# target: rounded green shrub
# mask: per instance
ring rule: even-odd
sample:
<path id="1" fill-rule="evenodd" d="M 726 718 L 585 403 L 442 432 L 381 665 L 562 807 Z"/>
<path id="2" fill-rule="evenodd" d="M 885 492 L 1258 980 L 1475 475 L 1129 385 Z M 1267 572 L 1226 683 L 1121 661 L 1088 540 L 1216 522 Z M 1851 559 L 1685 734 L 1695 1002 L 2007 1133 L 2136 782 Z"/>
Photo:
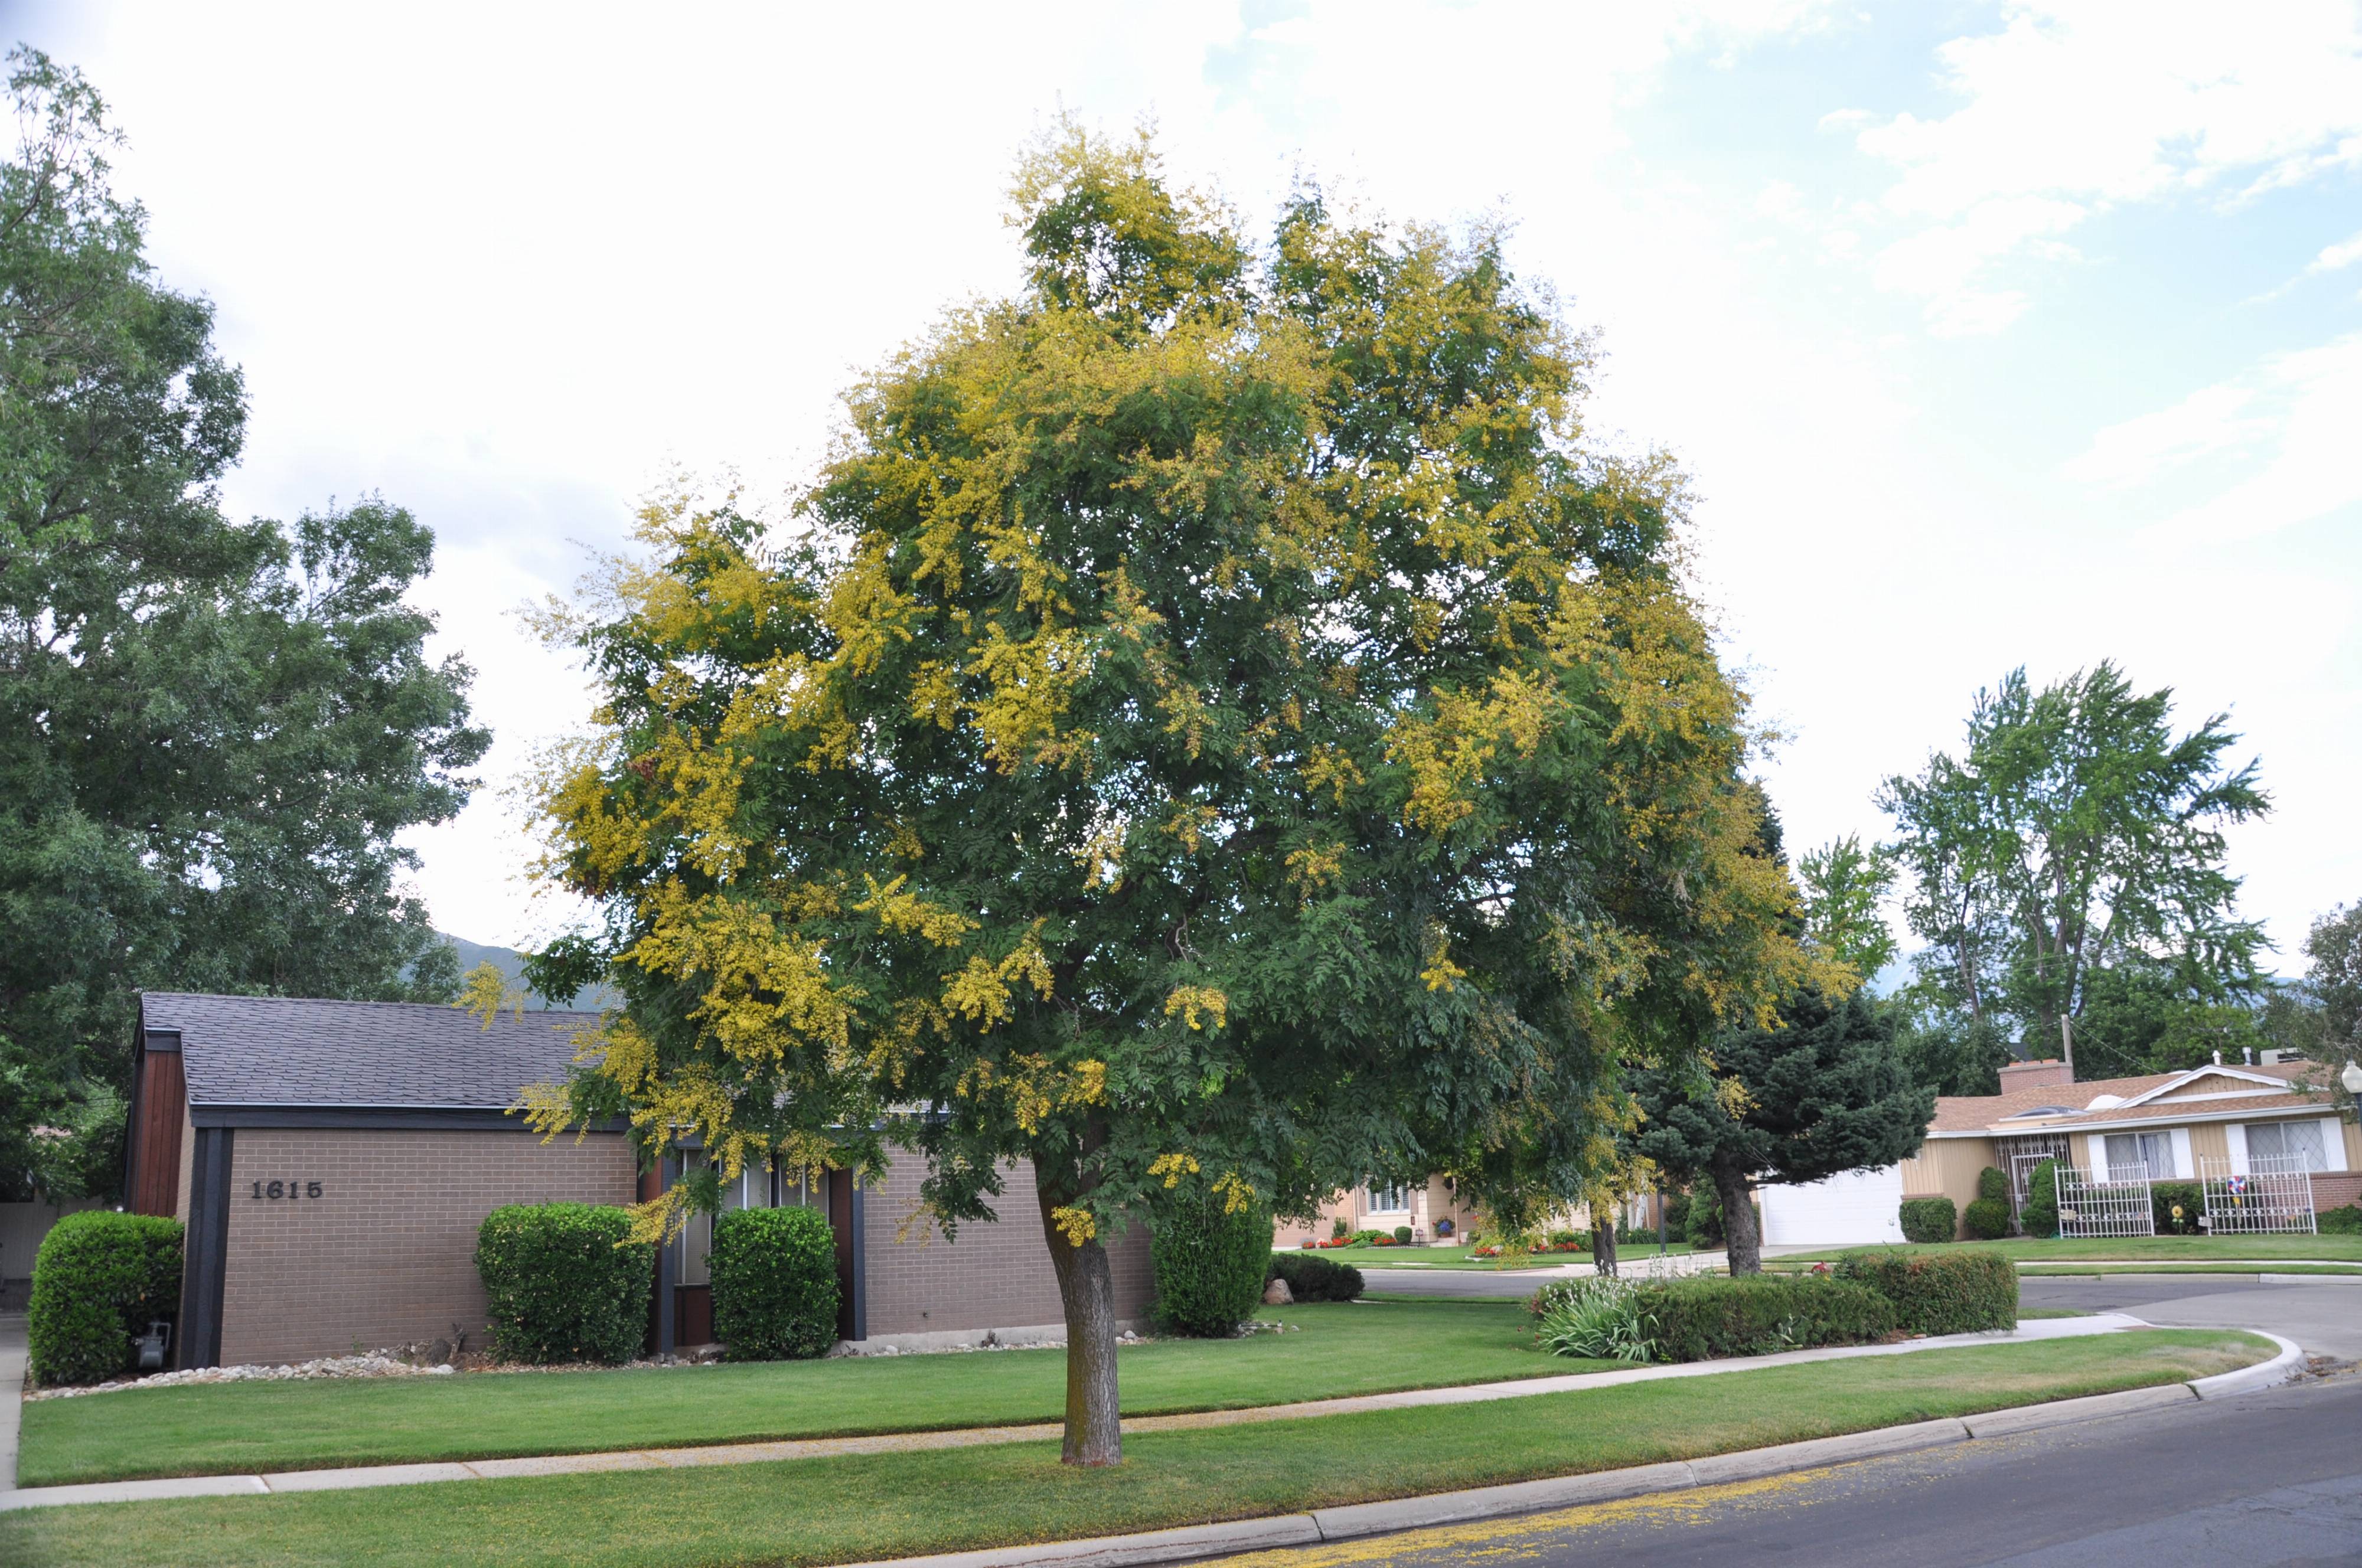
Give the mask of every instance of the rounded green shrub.
<path id="1" fill-rule="evenodd" d="M 818 1358 L 835 1344 L 840 1295 L 833 1230 L 815 1208 L 733 1209 L 715 1218 L 709 1264 L 715 1334 L 733 1362 Z"/>
<path id="2" fill-rule="evenodd" d="M 1174 1197 L 1152 1223 L 1152 1249 L 1159 1321 L 1179 1334 L 1220 1338 L 1235 1331 L 1259 1306 L 1271 1259 L 1272 1219 L 1269 1210 L 1253 1203 L 1236 1211 L 1227 1210 L 1220 1197 L 1209 1193 Z"/>
<path id="3" fill-rule="evenodd" d="M 480 1228 L 476 1264 L 488 1295 L 493 1350 L 503 1359 L 539 1364 L 583 1361 L 612 1364 L 629 1360 L 644 1342 L 654 1284 L 655 1245 L 629 1242 L 630 1217 L 622 1208 L 572 1203 L 503 1206 L 490 1212 Z"/>
<path id="4" fill-rule="evenodd" d="M 2045 1159 L 2036 1166 L 2028 1181 L 2028 1194 L 2019 1214 L 2019 1223 L 2027 1235 L 2046 1239 L 2057 1237 L 2058 1227 L 2056 1168 L 2056 1161 Z"/>
<path id="5" fill-rule="evenodd" d="M 1981 1197 L 1969 1205 L 1962 1216 L 1963 1226 L 1969 1236 L 1978 1240 L 1995 1240 L 2008 1235 L 2010 1219 L 2006 1198 Z"/>
<path id="6" fill-rule="evenodd" d="M 1268 1263 L 1266 1277 L 1286 1280 L 1296 1302 L 1323 1302 L 1350 1301 L 1361 1295 L 1365 1282 L 1360 1269 L 1315 1253 L 1272 1253 Z"/>
<path id="7" fill-rule="evenodd" d="M 1673 1363 L 1769 1353 L 1818 1346 L 1880 1342 L 1897 1328 L 1895 1307 L 1876 1291 L 1856 1282 L 1809 1275 L 1761 1275 L 1734 1278 L 1702 1276 L 1643 1285 L 1635 1298 L 1638 1309 L 1648 1320 L 1654 1360 Z"/>
<path id="8" fill-rule="evenodd" d="M 2318 1233 L 2338 1235 L 2362 1235 L 2362 1205 L 2349 1204 L 2319 1212 L 2316 1221 Z"/>
<path id="9" fill-rule="evenodd" d="M 1407 1245 L 1412 1242 L 1415 1233 L 1413 1228 L 1408 1225 L 1397 1225 L 1393 1231 L 1393 1238 L 1397 1244 Z"/>
<path id="10" fill-rule="evenodd" d="M 1838 1278 L 1869 1287 L 1893 1304 L 1896 1327 L 1905 1332 L 1929 1335 L 2007 1331 L 2015 1328 L 2019 1300 L 2016 1267 L 2006 1258 L 1992 1251 L 1970 1250 L 1940 1253 L 1912 1253 L 1892 1249 L 1868 1249 L 1841 1253 L 1834 1271 Z"/>
<path id="11" fill-rule="evenodd" d="M 30 1372 L 38 1382 L 48 1386 L 98 1382 L 133 1371 L 137 1339 L 156 1318 L 177 1319 L 182 1271 L 182 1226 L 172 1219 L 95 1210 L 65 1215 L 48 1233 L 36 1253 L 27 1328 Z"/>
<path id="12" fill-rule="evenodd" d="M 2006 1206 L 2011 1195 L 2008 1178 L 2004 1173 L 1996 1167 L 1987 1166 L 1981 1170 L 1977 1181 L 1978 1200 L 1997 1200 Z"/>
<path id="13" fill-rule="evenodd" d="M 1923 1197 L 1903 1198 L 1900 1208 L 1901 1229 L 1907 1242 L 1924 1244 L 1953 1242 L 1957 1234 L 1958 1211 L 1952 1200 L 1946 1197 Z"/>

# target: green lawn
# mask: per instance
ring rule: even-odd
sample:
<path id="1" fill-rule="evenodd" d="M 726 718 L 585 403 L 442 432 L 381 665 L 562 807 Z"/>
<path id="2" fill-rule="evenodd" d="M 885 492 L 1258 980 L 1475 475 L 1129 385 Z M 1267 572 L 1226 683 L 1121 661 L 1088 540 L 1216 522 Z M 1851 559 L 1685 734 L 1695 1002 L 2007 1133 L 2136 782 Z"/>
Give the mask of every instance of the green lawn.
<path id="1" fill-rule="evenodd" d="M 2019 1262 L 2017 1268 L 2021 1277 L 2097 1277 L 2136 1273 L 2144 1274 L 2216 1276 L 2233 1280 L 2252 1278 L 2260 1271 L 2280 1275 L 2356 1276 L 2362 1274 L 2362 1264 L 2312 1264 L 2301 1263 L 2272 1263 L 2267 1260 L 2227 1265 L 2169 1263 L 2146 1264 L 2101 1269 L 2089 1263 L 2038 1264 Z"/>
<path id="2" fill-rule="evenodd" d="M 415 1568 L 695 1568 L 725 1563 L 826 1564 L 1145 1529 L 1632 1465 L 2183 1379 L 2252 1363 L 2272 1348 L 2255 1337 L 2206 1331 L 2170 1331 L 1834 1362 L 1535 1397 L 1516 1404 L 1434 1408 L 1134 1436 L 1121 1468 L 1087 1473 L 1059 1466 L 1054 1444 L 1024 1444 L 686 1470 L 407 1486 L 362 1491 L 26 1510 L 0 1516 L 0 1561 L 28 1568 L 126 1568 L 200 1562 L 224 1568 L 339 1565 Z"/>
<path id="3" fill-rule="evenodd" d="M 1065 1357 L 1055 1351 L 1018 1351 L 675 1369 L 212 1385 L 31 1402 L 24 1406 L 19 1485 L 610 1450 L 1055 1420 L 1063 1417 Z M 1552 1359 L 1535 1348 L 1519 1302 L 1379 1302 L 1302 1306 L 1263 1312 L 1294 1326 L 1292 1331 L 1237 1341 L 1167 1341 L 1124 1350 L 1120 1364 L 1124 1410 L 1138 1414 L 1224 1408 L 1577 1371 L 1607 1364 Z"/>
<path id="4" fill-rule="evenodd" d="M 1884 1250 L 1903 1252 L 1957 1252 L 1974 1250 L 1996 1252 L 2023 1264 L 2058 1264 L 2095 1261 L 2180 1261 L 2188 1262 L 2292 1259 L 2362 1263 L 2362 1236 L 2274 1234 L 2245 1236 L 2169 1236 L 2093 1240 L 2070 1238 L 2047 1241 L 2023 1238 L 2003 1241 L 1901 1245 Z M 1809 1265 L 1813 1261 L 1836 1258 L 1846 1248 L 1784 1255 L 1767 1261 L 1767 1266 Z"/>
<path id="5" fill-rule="evenodd" d="M 1498 1270 L 1504 1268 L 1542 1268 L 1594 1261 L 1589 1252 L 1534 1253 L 1522 1260 L 1473 1257 L 1471 1246 L 1379 1247 L 1363 1244 L 1345 1248 L 1323 1249 L 1279 1248 L 1275 1252 L 1299 1254 L 1308 1252 L 1363 1269 L 1444 1268 L 1475 1270 Z M 1644 1243 L 1624 1237 L 1619 1246 L 1619 1258 L 1627 1262 L 1655 1255 L 1658 1250 L 1652 1238 Z M 1665 1250 L 1668 1255 L 1686 1253 L 1691 1250 L 1686 1242 L 1670 1242 Z"/>

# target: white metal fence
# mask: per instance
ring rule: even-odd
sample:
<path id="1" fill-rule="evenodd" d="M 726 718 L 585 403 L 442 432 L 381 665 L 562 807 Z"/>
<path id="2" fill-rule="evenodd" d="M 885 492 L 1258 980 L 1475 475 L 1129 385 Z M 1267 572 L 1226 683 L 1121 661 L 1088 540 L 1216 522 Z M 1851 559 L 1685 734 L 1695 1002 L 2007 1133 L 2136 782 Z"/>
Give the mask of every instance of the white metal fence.
<path id="1" fill-rule="evenodd" d="M 2314 1233 L 2317 1228 L 2308 1162 L 2303 1155 L 2249 1158 L 2247 1171 L 2234 1173 L 2227 1159 L 2209 1158 L 2200 1161 L 2205 1226 L 2209 1234 L 2285 1232 Z"/>
<path id="2" fill-rule="evenodd" d="M 2060 1164 L 2056 1170 L 2060 1237 L 2103 1238 L 2149 1236 L 2155 1233 L 2150 1179 L 2147 1164 L 2103 1168 L 2096 1173 Z"/>

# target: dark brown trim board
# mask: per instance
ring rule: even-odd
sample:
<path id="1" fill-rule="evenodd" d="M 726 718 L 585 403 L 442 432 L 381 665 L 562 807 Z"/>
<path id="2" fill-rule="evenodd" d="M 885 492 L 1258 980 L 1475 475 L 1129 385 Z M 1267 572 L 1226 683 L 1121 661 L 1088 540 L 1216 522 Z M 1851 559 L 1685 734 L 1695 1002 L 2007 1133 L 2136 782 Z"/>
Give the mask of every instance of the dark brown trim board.
<path id="1" fill-rule="evenodd" d="M 179 1342 L 178 1365 L 183 1369 L 219 1365 L 227 1243 L 229 1182 L 234 1132 L 226 1128 L 202 1128 L 197 1131 L 193 1157 L 190 1220 L 186 1231 L 182 1312 L 177 1332 Z"/>

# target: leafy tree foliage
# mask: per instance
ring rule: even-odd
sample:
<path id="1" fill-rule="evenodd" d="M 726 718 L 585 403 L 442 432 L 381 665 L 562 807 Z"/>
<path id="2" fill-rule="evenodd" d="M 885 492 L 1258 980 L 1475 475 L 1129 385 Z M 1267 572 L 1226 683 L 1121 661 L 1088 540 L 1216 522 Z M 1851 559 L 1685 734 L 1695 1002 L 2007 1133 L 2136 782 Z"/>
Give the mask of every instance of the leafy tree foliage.
<path id="1" fill-rule="evenodd" d="M 1976 698 L 1962 758 L 1938 753 L 1917 778 L 1890 778 L 1880 801 L 1899 824 L 1894 850 L 1914 878 L 1905 911 L 1915 932 L 1928 944 L 1917 962 L 1927 991 L 1976 1021 L 2019 1034 L 2029 1054 L 2047 1055 L 2054 1042 L 2070 1064 L 2098 973 L 2114 965 L 2165 965 L 2180 992 L 2211 1006 L 2253 992 L 2262 931 L 2234 913 L 2239 882 L 2224 870 L 2224 828 L 2269 811 L 2254 762 L 2231 769 L 2224 758 L 2237 740 L 2220 713 L 2179 738 L 2170 730 L 2170 690 L 2142 694 L 2110 663 L 2036 691 L 2020 669 Z"/>
<path id="2" fill-rule="evenodd" d="M 2303 947 L 2309 961 L 2305 985 L 2311 1003 L 2319 1009 L 2319 1035 L 2327 1048 L 2349 1056 L 2362 1051 L 2362 900 L 2351 906 L 2340 906 L 2313 922 Z"/>
<path id="3" fill-rule="evenodd" d="M 1891 853 L 1879 845 L 1863 846 L 1858 835 L 1849 835 L 1803 856 L 1798 866 L 1806 934 L 1815 944 L 1867 983 L 1893 960 L 1898 947 L 1878 908 L 1895 882 L 1896 868 Z"/>
<path id="4" fill-rule="evenodd" d="M 646 560 L 619 564 L 601 598 L 555 620 L 604 688 L 597 731 L 551 769 L 551 875 L 604 906 L 603 927 L 542 954 L 532 972 L 545 995 L 604 977 L 627 999 L 594 1069 L 535 1099 L 543 1127 L 612 1110 L 700 1135 L 723 1179 L 762 1158 L 875 1174 L 900 1146 L 927 1160 L 921 1223 L 955 1229 L 993 1214 L 1008 1159 L 1030 1160 L 1069 1327 L 1068 1461 L 1119 1458 L 1108 1236 L 1182 1189 L 1297 1213 L 1369 1175 L 1427 1172 L 1516 1135 L 1532 1158 L 1573 1168 L 1599 1154 L 1619 1057 L 1672 1055 L 1783 991 L 1808 963 L 1775 922 L 1791 897 L 1777 869 L 1746 856 L 1757 812 L 1735 783 L 1747 745 L 1742 707 L 1675 575 L 1682 489 L 1663 464 L 1619 465 L 1587 451 L 1577 415 L 1590 350 L 1507 271 L 1496 237 L 1384 227 L 1298 193 L 1261 248 L 1217 204 L 1168 185 L 1147 142 L 1109 145 L 1068 127 L 1024 164 L 1013 197 L 1028 269 L 1016 296 L 960 311 L 855 390 L 841 445 L 789 527 L 676 498 L 646 514 Z M 690 1183 L 642 1213 L 652 1234 L 712 1194 Z"/>
<path id="5" fill-rule="evenodd" d="M 78 74 L 20 49 L 9 82 L 28 138 L 0 171 L 0 1187 L 115 1166 L 100 1146 L 119 1129 L 119 1110 L 93 1120 L 126 1083 L 133 996 L 143 986 L 361 997 L 448 996 L 457 965 L 394 878 L 411 861 L 393 835 L 455 812 L 488 736 L 466 724 L 466 667 L 423 657 L 430 620 L 400 601 L 431 559 L 432 536 L 405 513 L 375 501 L 303 518 L 293 528 L 225 519 L 214 486 L 238 455 L 245 418 L 242 381 L 212 347 L 212 306 L 159 284 L 142 254 L 144 215 L 108 188 L 104 104 Z M 38 1125 L 72 1135 L 68 1154 L 38 1143 Z"/>
<path id="6" fill-rule="evenodd" d="M 1839 999 L 1816 989 L 1804 991 L 1783 1005 L 1778 1027 L 1740 1032 L 1716 1043 L 1706 1085 L 1663 1068 L 1639 1075 L 1637 1090 L 1647 1118 L 1635 1140 L 1640 1151 L 1677 1179 L 1705 1178 L 1720 1198 L 1732 1274 L 1758 1273 L 1760 1254 L 1752 1197 L 1757 1185 L 1810 1182 L 1848 1170 L 1888 1165 L 1916 1152 L 1934 1112 L 1935 1089 L 1914 1084 L 1896 1047 L 1893 1017 L 1859 988 Z"/>

